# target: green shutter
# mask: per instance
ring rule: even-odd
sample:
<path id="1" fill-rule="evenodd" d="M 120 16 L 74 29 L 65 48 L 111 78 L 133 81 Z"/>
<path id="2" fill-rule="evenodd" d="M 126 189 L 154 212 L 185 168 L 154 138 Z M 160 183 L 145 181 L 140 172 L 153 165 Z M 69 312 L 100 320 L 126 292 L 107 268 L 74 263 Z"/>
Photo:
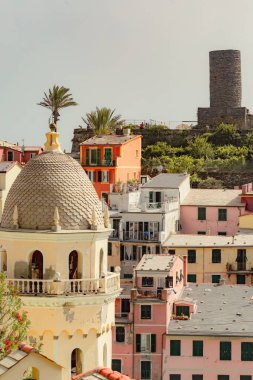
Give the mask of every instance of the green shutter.
<path id="1" fill-rule="evenodd" d="M 141 352 L 141 336 L 140 334 L 136 334 L 136 352 Z"/>
<path id="2" fill-rule="evenodd" d="M 199 207 L 198 210 L 198 220 L 206 220 L 206 208 L 202 207 Z"/>
<path id="3" fill-rule="evenodd" d="M 86 165 L 89 165 L 90 161 L 90 151 L 87 147 L 86 149 Z"/>
<path id="4" fill-rule="evenodd" d="M 151 334 L 151 352 L 156 352 L 156 334 Z"/>
<path id="5" fill-rule="evenodd" d="M 203 341 L 193 341 L 193 356 L 203 356 Z"/>
<path id="6" fill-rule="evenodd" d="M 97 149 L 97 165 L 100 165 L 101 154 L 100 149 Z"/>
<path id="7" fill-rule="evenodd" d="M 170 343 L 170 355 L 173 356 L 180 356 L 181 354 L 181 341 L 179 340 L 171 340 Z"/>
<path id="8" fill-rule="evenodd" d="M 220 345 L 220 360 L 231 360 L 231 342 L 222 342 L 221 340 Z"/>
<path id="9" fill-rule="evenodd" d="M 242 342 L 241 345 L 241 360 L 244 361 L 253 361 L 253 343 L 251 342 Z"/>

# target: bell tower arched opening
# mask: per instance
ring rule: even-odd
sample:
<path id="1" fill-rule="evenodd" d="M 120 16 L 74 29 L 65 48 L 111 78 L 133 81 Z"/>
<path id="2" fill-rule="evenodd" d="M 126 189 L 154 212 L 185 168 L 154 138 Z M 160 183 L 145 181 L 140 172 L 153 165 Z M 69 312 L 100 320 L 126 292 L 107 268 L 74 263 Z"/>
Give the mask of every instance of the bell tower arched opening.
<path id="1" fill-rule="evenodd" d="M 69 279 L 77 279 L 78 277 L 78 252 L 75 250 L 69 254 Z"/>
<path id="2" fill-rule="evenodd" d="M 30 273 L 30 277 L 33 279 L 43 279 L 43 256 L 41 252 L 37 250 L 33 252 L 31 259 L 30 266 L 31 266 Z"/>
<path id="3" fill-rule="evenodd" d="M 82 351 L 78 348 L 76 348 L 72 351 L 71 356 L 71 374 L 73 374 L 77 375 L 83 372 L 83 355 Z"/>

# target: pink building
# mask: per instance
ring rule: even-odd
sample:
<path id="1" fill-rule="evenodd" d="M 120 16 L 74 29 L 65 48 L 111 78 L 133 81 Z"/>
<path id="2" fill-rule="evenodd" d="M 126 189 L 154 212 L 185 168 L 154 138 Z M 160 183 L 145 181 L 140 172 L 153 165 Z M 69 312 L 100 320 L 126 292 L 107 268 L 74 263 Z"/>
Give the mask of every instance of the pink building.
<path id="1" fill-rule="evenodd" d="M 28 162 L 31 158 L 41 153 L 42 153 L 43 149 L 39 146 L 20 146 L 16 144 L 9 143 L 5 141 L 0 140 L 0 162 L 9 161 L 7 162 L 13 161 L 21 163 L 19 164 L 24 164 Z"/>
<path id="2" fill-rule="evenodd" d="M 163 352 L 166 341 L 166 334 L 171 316 L 173 302 L 178 296 L 184 285 L 184 281 L 187 277 L 186 270 L 186 258 L 182 259 L 179 257 L 171 255 L 144 255 L 135 270 L 135 284 L 129 284 L 116 302 L 116 325 L 113 333 L 112 364 L 112 368 L 136 379 L 160 379 L 161 377 L 163 362 Z M 130 296 L 130 289 L 131 285 L 135 287 L 131 291 L 131 299 Z"/>
<path id="3" fill-rule="evenodd" d="M 184 291 L 181 297 L 174 304 L 174 318 L 170 322 L 166 338 L 162 379 L 170 380 L 252 380 L 253 376 L 253 321 L 251 317 L 253 312 L 253 288 L 248 286 L 233 286 L 204 284 L 200 285 L 190 284 Z M 187 317 L 182 318 L 182 314 Z"/>
<path id="4" fill-rule="evenodd" d="M 246 213 L 244 200 L 243 202 L 240 197 L 242 190 L 218 189 L 191 189 L 186 197 L 181 204 L 180 211 L 180 216 L 181 234 L 196 234 L 219 235 L 224 235 L 233 236 L 238 232 L 239 222 L 239 217 Z M 253 209 L 253 201 L 252 203 L 252 211 Z"/>

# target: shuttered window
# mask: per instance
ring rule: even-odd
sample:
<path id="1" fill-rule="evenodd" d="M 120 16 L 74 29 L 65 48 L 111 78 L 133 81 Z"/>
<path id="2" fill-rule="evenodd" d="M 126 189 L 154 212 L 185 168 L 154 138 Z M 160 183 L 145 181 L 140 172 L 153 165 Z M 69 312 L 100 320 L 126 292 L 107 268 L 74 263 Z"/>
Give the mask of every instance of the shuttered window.
<path id="1" fill-rule="evenodd" d="M 231 342 L 229 342 L 221 341 L 220 344 L 220 360 L 231 360 Z"/>
<path id="2" fill-rule="evenodd" d="M 180 356 L 181 354 L 181 341 L 179 340 L 170 340 L 170 355 L 173 356 Z"/>
<path id="3" fill-rule="evenodd" d="M 197 340 L 199 341 L 193 341 L 193 356 L 203 356 L 203 341 Z"/>

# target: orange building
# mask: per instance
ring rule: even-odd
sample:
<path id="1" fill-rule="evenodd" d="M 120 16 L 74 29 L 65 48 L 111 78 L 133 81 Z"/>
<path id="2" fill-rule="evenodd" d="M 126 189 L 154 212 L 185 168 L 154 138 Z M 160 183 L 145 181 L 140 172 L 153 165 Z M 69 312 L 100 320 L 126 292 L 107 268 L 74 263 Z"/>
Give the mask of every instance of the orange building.
<path id="1" fill-rule="evenodd" d="M 130 135 L 130 130 L 123 130 L 124 134 L 104 135 L 95 136 L 87 140 L 80 144 L 80 160 L 81 164 L 86 171 L 96 190 L 100 199 L 104 198 L 107 203 L 108 200 L 108 194 L 113 191 L 120 191 L 123 185 L 133 181 L 139 181 L 141 172 L 141 135 Z"/>

